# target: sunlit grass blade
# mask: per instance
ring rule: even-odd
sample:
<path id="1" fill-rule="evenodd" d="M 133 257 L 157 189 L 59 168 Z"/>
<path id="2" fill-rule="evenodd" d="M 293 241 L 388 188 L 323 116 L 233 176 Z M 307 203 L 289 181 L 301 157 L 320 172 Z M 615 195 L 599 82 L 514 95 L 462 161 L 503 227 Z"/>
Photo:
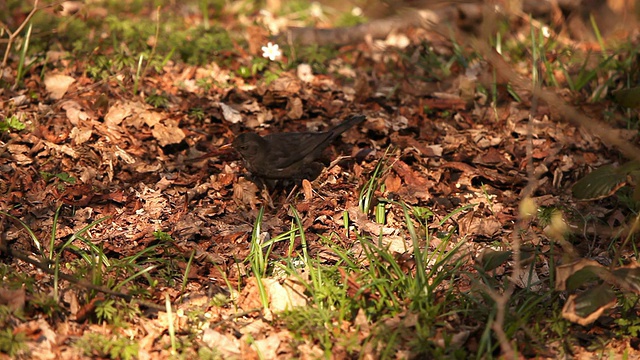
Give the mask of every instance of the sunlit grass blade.
<path id="1" fill-rule="evenodd" d="M 184 292 L 186 288 L 188 279 L 188 277 L 195 255 L 195 250 L 193 250 L 187 262 L 182 280 L 181 291 Z"/>
<path id="2" fill-rule="evenodd" d="M 391 147 L 388 147 L 382 157 L 378 162 L 372 174 L 360 191 L 359 198 L 359 206 L 363 213 L 368 214 L 375 198 L 375 194 L 382 184 L 380 182 L 381 178 L 387 170 L 386 166 L 389 159 L 388 155 L 391 151 Z"/>
<path id="3" fill-rule="evenodd" d="M 157 265 L 151 265 L 141 270 L 130 276 L 113 287 L 113 290 L 117 290 L 129 282 L 142 275 L 145 274 L 149 273 L 153 269 L 157 268 Z"/>
<path id="4" fill-rule="evenodd" d="M 252 272 L 256 280 L 256 284 L 258 287 L 261 301 L 264 309 L 268 310 L 268 297 L 262 279 L 265 276 L 267 268 L 266 259 L 262 250 L 261 233 L 262 220 L 264 213 L 264 207 L 261 207 L 255 222 L 254 225 L 251 237 L 251 247 L 248 260 L 251 265 Z"/>
<path id="5" fill-rule="evenodd" d="M 23 77 L 25 72 L 26 63 L 26 57 L 29 46 L 31 34 L 33 24 L 34 23 L 30 22 L 26 33 L 19 59 L 17 72 L 16 81 L 14 86 L 17 88 L 21 81 Z"/>
<path id="6" fill-rule="evenodd" d="M 293 215 L 296 224 L 299 231 L 299 235 L 301 240 L 301 245 L 303 253 L 303 256 L 304 262 L 308 264 L 310 260 L 307 247 L 306 237 L 303 229 L 302 222 L 298 213 L 295 207 L 291 206 L 290 209 Z"/>

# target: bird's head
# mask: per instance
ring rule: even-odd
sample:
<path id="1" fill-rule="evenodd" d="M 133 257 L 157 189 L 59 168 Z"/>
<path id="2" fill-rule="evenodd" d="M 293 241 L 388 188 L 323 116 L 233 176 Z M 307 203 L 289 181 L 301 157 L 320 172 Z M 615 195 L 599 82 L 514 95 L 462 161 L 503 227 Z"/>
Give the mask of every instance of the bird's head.
<path id="1" fill-rule="evenodd" d="M 233 148 L 245 159 L 253 159 L 260 153 L 265 150 L 263 148 L 266 146 L 265 141 L 261 136 L 255 133 L 244 133 L 237 136 L 234 140 L 232 144 Z"/>

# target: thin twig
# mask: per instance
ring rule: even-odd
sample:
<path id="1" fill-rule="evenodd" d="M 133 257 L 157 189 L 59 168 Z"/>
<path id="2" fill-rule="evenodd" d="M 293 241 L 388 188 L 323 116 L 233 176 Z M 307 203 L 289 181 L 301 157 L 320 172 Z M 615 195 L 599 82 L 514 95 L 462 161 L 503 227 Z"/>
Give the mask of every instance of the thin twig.
<path id="1" fill-rule="evenodd" d="M 2 64 L 0 64 L 0 78 L 4 71 L 11 49 L 13 42 L 15 39 L 29 22 L 33 16 L 36 12 L 51 5 L 43 6 L 43 8 L 38 9 L 38 1 L 40 0 L 35 0 L 33 8 L 26 18 L 14 32 L 11 32 L 9 28 L 3 24 L 1 25 L 9 35 L 9 40 L 8 38 L 7 47 L 3 59 Z"/>
<path id="2" fill-rule="evenodd" d="M 250 313 L 261 312 L 263 308 L 254 308 L 246 311 L 241 312 L 237 313 L 234 314 L 225 319 L 219 321 L 215 323 L 210 325 L 210 329 L 214 329 L 219 326 L 226 322 L 228 322 L 247 315 L 252 314 Z"/>

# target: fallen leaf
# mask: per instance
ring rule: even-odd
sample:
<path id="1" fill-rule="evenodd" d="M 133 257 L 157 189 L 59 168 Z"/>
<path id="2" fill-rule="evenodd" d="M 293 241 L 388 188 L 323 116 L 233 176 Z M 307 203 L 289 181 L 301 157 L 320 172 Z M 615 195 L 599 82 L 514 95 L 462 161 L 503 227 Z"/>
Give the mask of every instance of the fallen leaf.
<path id="1" fill-rule="evenodd" d="M 163 123 L 158 123 L 153 127 L 152 132 L 153 136 L 159 141 L 160 146 L 167 146 L 167 145 L 180 143 L 186 136 L 183 130 L 176 126 L 161 124 Z"/>
<path id="2" fill-rule="evenodd" d="M 44 81 L 45 87 L 50 96 L 51 99 L 56 100 L 61 99 L 67 91 L 70 85 L 76 81 L 73 77 L 61 74 L 52 74 L 50 75 L 46 75 Z"/>
<path id="3" fill-rule="evenodd" d="M 240 347 L 240 341 L 235 338 L 230 336 L 226 336 L 219 332 L 210 328 L 205 328 L 202 335 L 202 342 L 208 346 L 209 348 L 214 349 L 221 354 L 223 358 L 241 358 L 242 353 Z"/>
<path id="4" fill-rule="evenodd" d="M 290 98 L 288 102 L 288 109 L 287 116 L 291 119 L 300 119 L 304 113 L 304 111 L 301 98 L 295 97 L 294 98 Z"/>
<path id="5" fill-rule="evenodd" d="M 223 117 L 225 120 L 233 124 L 239 123 L 242 122 L 242 116 L 239 111 L 235 109 L 230 106 L 221 102 L 217 105 L 219 105 L 222 111 Z"/>
<path id="6" fill-rule="evenodd" d="M 83 144 L 84 143 L 90 140 L 91 136 L 93 135 L 93 131 L 91 128 L 87 128 L 81 129 L 77 127 L 75 127 L 70 131 L 70 136 L 73 142 L 77 145 Z"/>
<path id="7" fill-rule="evenodd" d="M 26 296 L 24 288 L 22 288 L 15 290 L 4 288 L 0 288 L 0 305 L 6 306 L 13 311 L 23 310 L 25 303 Z"/>
<path id="8" fill-rule="evenodd" d="M 107 113 L 104 118 L 105 125 L 116 126 L 121 124 L 124 119 L 129 117 L 134 113 L 133 109 L 130 105 L 130 103 L 125 103 L 121 101 L 117 101 L 114 105 L 110 107 Z"/>
<path id="9" fill-rule="evenodd" d="M 272 334 L 263 339 L 253 341 L 253 345 L 256 349 L 255 350 L 265 359 L 277 359 L 277 351 L 281 343 L 281 340 L 279 334 Z"/>
<path id="10" fill-rule="evenodd" d="M 80 122 L 84 122 L 93 118 L 85 111 L 84 111 L 81 105 L 75 101 L 67 101 L 61 104 L 61 108 L 66 111 L 67 118 L 73 126 L 78 126 Z"/>
<path id="11" fill-rule="evenodd" d="M 295 280 L 289 279 L 283 280 L 271 278 L 264 278 L 262 280 L 268 293 L 270 302 L 269 306 L 270 310 L 276 313 L 307 305 L 307 300 L 304 295 L 305 287 Z"/>
<path id="12" fill-rule="evenodd" d="M 402 185 L 402 181 L 401 178 L 394 173 L 392 171 L 385 179 L 384 184 L 385 182 L 386 191 L 391 192 L 391 193 L 396 192 L 400 189 Z"/>

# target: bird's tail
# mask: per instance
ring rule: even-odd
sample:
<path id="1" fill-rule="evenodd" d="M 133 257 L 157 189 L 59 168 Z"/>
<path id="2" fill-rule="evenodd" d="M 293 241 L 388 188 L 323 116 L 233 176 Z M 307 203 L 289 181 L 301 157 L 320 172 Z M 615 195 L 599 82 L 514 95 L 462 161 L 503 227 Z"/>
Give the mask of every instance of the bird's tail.
<path id="1" fill-rule="evenodd" d="M 331 129 L 330 132 L 334 138 L 338 136 L 352 127 L 361 123 L 366 120 L 366 116 L 362 115 L 351 115 L 348 119 L 344 121 L 340 124 Z"/>

